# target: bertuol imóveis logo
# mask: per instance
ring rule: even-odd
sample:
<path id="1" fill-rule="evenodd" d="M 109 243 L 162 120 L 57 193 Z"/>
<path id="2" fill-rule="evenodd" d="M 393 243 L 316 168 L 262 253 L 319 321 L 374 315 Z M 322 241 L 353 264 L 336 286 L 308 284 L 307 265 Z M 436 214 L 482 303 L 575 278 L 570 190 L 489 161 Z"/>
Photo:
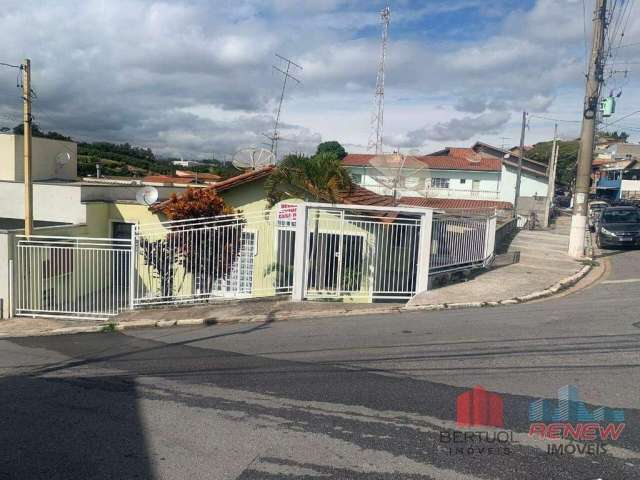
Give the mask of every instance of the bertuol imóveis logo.
<path id="1" fill-rule="evenodd" d="M 456 397 L 456 424 L 460 428 L 440 431 L 440 444 L 447 444 L 449 455 L 507 455 L 511 453 L 510 445 L 514 443 L 512 431 L 504 430 L 504 410 L 502 397 L 498 394 L 486 391 L 482 386 L 478 385 Z M 490 427 L 484 429 L 474 427 Z"/>
<path id="2" fill-rule="evenodd" d="M 623 410 L 604 407 L 598 407 L 589 412 L 584 402 L 580 400 L 578 388 L 574 385 L 566 385 L 558 389 L 558 396 L 557 407 L 552 400 L 538 399 L 529 404 L 529 418 L 530 424 L 529 435 L 543 438 L 551 441 L 547 445 L 547 453 L 558 455 L 593 455 L 607 452 L 606 441 L 616 441 L 622 433 L 625 427 Z"/>

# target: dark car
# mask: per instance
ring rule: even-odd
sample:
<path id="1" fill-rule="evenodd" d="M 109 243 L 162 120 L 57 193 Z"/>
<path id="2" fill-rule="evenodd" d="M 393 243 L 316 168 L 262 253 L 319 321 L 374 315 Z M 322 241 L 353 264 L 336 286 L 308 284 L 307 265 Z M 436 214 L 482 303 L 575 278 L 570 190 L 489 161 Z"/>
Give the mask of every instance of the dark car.
<path id="1" fill-rule="evenodd" d="M 640 245 L 640 210 L 635 207 L 610 207 L 603 210 L 598 223 L 596 240 L 598 247 L 625 246 L 636 246 Z"/>

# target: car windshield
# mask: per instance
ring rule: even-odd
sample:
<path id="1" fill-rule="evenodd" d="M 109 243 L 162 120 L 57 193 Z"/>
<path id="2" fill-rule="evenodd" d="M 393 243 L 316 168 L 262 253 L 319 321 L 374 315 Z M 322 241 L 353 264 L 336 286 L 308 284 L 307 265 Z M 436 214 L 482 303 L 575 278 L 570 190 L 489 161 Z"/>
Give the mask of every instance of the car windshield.
<path id="1" fill-rule="evenodd" d="M 605 223 L 640 223 L 640 216 L 637 210 L 612 210 L 608 211 L 605 211 L 603 215 L 603 219 Z"/>

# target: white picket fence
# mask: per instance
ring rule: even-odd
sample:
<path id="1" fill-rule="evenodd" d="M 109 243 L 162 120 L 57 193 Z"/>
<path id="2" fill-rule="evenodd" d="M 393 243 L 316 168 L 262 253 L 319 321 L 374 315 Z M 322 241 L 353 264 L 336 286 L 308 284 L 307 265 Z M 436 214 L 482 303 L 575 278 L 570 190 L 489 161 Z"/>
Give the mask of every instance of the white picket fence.
<path id="1" fill-rule="evenodd" d="M 49 316 L 76 318 L 107 318 L 125 310 L 151 305 L 168 305 L 291 294 L 294 300 L 327 298 L 348 301 L 372 301 L 384 299 L 406 299 L 427 288 L 429 275 L 451 269 L 484 266 L 492 260 L 495 240 L 495 217 L 434 216 L 431 210 L 415 208 L 366 207 L 307 203 L 288 205 L 266 212 L 132 226 L 131 239 L 53 237 L 43 236 L 19 237 L 15 248 L 14 271 L 14 311 L 16 315 Z"/>

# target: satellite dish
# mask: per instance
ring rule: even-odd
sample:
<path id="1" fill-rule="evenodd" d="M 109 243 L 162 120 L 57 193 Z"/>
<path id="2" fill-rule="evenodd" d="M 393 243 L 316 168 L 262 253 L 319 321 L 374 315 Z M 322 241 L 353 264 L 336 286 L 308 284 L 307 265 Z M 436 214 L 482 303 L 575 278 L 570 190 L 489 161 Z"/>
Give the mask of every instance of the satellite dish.
<path id="1" fill-rule="evenodd" d="M 385 154 L 375 155 L 369 162 L 371 169 L 368 173 L 369 177 L 379 184 L 376 193 L 387 195 L 393 195 L 395 199 L 400 196 L 422 196 L 428 185 L 424 185 L 427 180 L 428 165 L 413 155 L 404 155 L 397 152 L 392 154 Z"/>
<path id="2" fill-rule="evenodd" d="M 66 152 L 60 152 L 62 153 L 58 153 L 56 157 L 56 161 L 57 165 L 63 166 L 67 164 L 71 161 L 71 157 L 70 153 Z"/>
<path id="3" fill-rule="evenodd" d="M 232 164 L 239 170 L 254 169 L 265 166 L 275 164 L 275 155 L 269 150 L 262 148 L 244 148 L 239 150 L 233 155 Z"/>
<path id="4" fill-rule="evenodd" d="M 482 157 L 481 153 L 477 152 L 475 152 L 468 157 L 468 161 L 471 163 L 479 163 L 482 161 Z"/>
<path id="5" fill-rule="evenodd" d="M 158 191 L 155 187 L 151 186 L 146 186 L 139 189 L 136 193 L 136 201 L 142 205 L 149 206 L 155 203 L 158 199 Z"/>

